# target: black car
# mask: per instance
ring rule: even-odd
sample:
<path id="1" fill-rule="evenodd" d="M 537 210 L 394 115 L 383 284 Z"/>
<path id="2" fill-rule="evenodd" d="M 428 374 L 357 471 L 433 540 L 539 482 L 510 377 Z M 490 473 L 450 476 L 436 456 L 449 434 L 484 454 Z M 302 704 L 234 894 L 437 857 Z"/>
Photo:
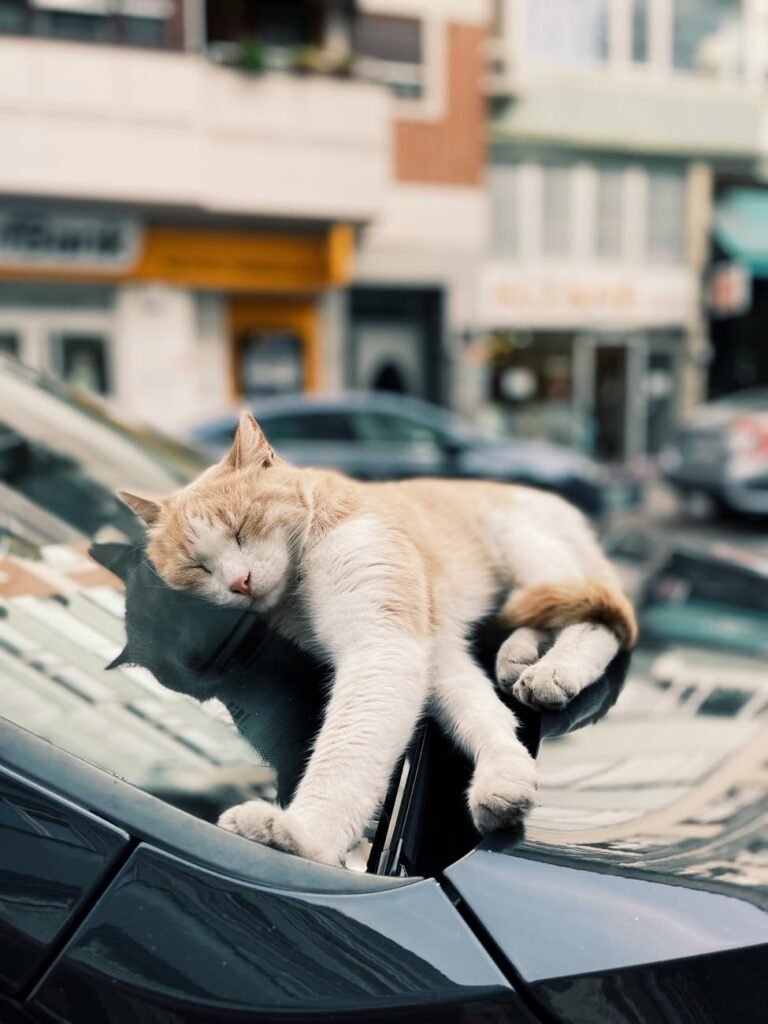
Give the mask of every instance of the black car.
<path id="1" fill-rule="evenodd" d="M 640 648 L 629 667 L 624 657 L 561 714 L 525 715 L 523 737 L 539 758 L 543 801 L 524 831 L 478 841 L 464 803 L 468 765 L 427 721 L 419 728 L 366 840 L 341 869 L 310 863 L 222 831 L 212 824 L 221 809 L 254 794 L 286 799 L 295 785 L 323 705 L 322 671 L 250 617 L 210 607 L 161 585 L 109 495 L 112 475 L 136 487 L 144 471 L 173 480 L 192 468 L 193 454 L 146 438 L 19 369 L 0 368 L 0 406 L 7 451 L 0 495 L 0 1021 L 94 1022 L 398 1021 L 680 1024 L 754 1024 L 768 1013 L 768 790 L 765 771 L 768 706 L 763 660 L 719 651 L 719 669 L 753 694 L 750 705 L 691 704 L 669 673 L 698 671 L 686 648 Z M 491 624 L 480 624 L 474 638 L 478 658 L 490 662 L 500 639 Z M 61 430 L 51 432 L 24 418 L 38 396 L 43 417 L 57 412 Z M 66 501 L 43 470 L 58 472 Z"/>
<path id="2" fill-rule="evenodd" d="M 488 439 L 451 412 L 416 398 L 385 392 L 349 392 L 338 395 L 288 395 L 259 401 L 249 407 L 270 440 L 287 460 L 297 465 L 331 467 L 361 479 L 397 479 L 416 476 L 474 477 L 527 484 L 558 492 L 589 514 L 597 517 L 606 507 L 607 477 L 596 463 L 577 451 L 546 442 L 516 439 Z M 191 430 L 190 440 L 202 446 L 216 459 L 228 450 L 238 421 L 236 410 Z"/>

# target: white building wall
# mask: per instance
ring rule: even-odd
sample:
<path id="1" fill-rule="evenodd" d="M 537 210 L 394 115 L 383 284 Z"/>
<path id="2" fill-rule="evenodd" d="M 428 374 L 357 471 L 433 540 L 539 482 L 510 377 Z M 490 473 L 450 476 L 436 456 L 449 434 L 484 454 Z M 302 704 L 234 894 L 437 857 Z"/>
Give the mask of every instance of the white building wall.
<path id="1" fill-rule="evenodd" d="M 114 400 L 134 417 L 151 423 L 161 429 L 176 432 L 221 410 L 229 401 L 228 352 L 224 323 L 222 300 L 216 295 L 197 296 L 190 291 L 157 285 L 124 286 L 118 293 L 113 324 L 113 357 L 116 387 Z"/>
<path id="2" fill-rule="evenodd" d="M 364 220 L 374 215 L 382 203 L 388 175 L 391 98 L 382 87 L 369 83 L 271 73 L 255 77 L 217 66 L 201 55 L 141 51 L 37 39 L 0 39 L 0 193 L 78 199 L 192 206 L 212 211 L 271 216 Z"/>

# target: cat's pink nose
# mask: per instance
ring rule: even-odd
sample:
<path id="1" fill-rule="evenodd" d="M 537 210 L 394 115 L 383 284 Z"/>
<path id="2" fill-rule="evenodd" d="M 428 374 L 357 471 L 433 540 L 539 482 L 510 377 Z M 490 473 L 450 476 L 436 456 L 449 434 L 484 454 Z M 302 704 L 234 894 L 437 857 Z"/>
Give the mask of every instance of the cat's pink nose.
<path id="1" fill-rule="evenodd" d="M 249 572 L 248 574 L 233 581 L 230 585 L 230 591 L 233 593 L 238 593 L 250 597 L 251 595 L 251 588 L 250 586 L 251 576 Z"/>

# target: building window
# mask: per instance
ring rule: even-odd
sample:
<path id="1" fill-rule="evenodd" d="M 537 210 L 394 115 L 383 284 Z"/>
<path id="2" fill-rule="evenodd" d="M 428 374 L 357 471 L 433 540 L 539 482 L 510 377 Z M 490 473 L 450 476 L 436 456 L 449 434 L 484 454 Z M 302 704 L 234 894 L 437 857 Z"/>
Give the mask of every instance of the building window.
<path id="1" fill-rule="evenodd" d="M 606 167 L 597 169 L 595 253 L 600 259 L 620 259 L 623 253 L 624 233 L 624 171 L 618 167 Z"/>
<path id="2" fill-rule="evenodd" d="M 249 398 L 295 392 L 303 389 L 303 353 L 301 340 L 293 331 L 277 329 L 249 330 L 238 342 L 238 381 L 241 392 Z"/>
<path id="3" fill-rule="evenodd" d="M 673 64 L 676 69 L 714 73 L 738 74 L 741 70 L 743 45 L 741 15 L 741 0 L 673 0 Z"/>
<path id="4" fill-rule="evenodd" d="M 0 0 L 0 33 L 21 34 L 26 31 L 28 22 L 28 11 L 25 0 Z"/>
<path id="5" fill-rule="evenodd" d="M 542 252 L 545 257 L 567 257 L 571 248 L 571 174 L 569 166 L 545 165 L 542 169 L 543 179 L 542 195 L 543 201 Z"/>
<path id="6" fill-rule="evenodd" d="M 54 336 L 52 340 L 52 363 L 55 371 L 68 383 L 102 394 L 108 394 L 111 390 L 106 339 L 101 335 L 81 333 L 61 333 Z"/>
<path id="7" fill-rule="evenodd" d="M 356 56 L 356 72 L 359 76 L 384 83 L 397 95 L 404 98 L 419 98 L 423 89 L 423 51 L 422 24 L 417 18 L 361 13 L 355 20 L 353 32 L 353 50 Z"/>
<path id="8" fill-rule="evenodd" d="M 252 41 L 263 47 L 290 50 L 297 47 L 318 45 L 322 42 L 323 18 L 322 5 L 305 0 L 259 0 L 249 3 L 222 3 L 217 0 L 208 0 L 206 7 L 206 21 L 208 41 L 213 43 Z"/>
<path id="9" fill-rule="evenodd" d="M 685 185 L 683 172 L 652 170 L 648 174 L 648 257 L 653 262 L 680 262 L 684 259 L 685 223 Z"/>
<path id="10" fill-rule="evenodd" d="M 179 0 L 30 0 L 0 0 L 0 33 L 21 34 L 96 43 L 118 43 L 146 47 L 159 47 L 175 45 L 169 37 L 169 24 L 178 8 Z"/>
<path id="11" fill-rule="evenodd" d="M 18 334 L 14 332 L 4 331 L 0 331 L 0 355 L 18 357 L 20 353 L 20 342 Z"/>
<path id="12" fill-rule="evenodd" d="M 516 165 L 492 167 L 490 175 L 490 190 L 493 250 L 497 256 L 512 257 L 519 255 L 519 167 Z"/>
<path id="13" fill-rule="evenodd" d="M 582 424 L 574 415 L 573 337 L 570 333 L 552 332 L 503 332 L 492 336 L 490 344 L 490 381 L 495 423 L 489 425 L 500 433 L 522 438 L 542 439 L 561 444 L 580 446 L 584 444 Z"/>
<path id="14" fill-rule="evenodd" d="M 527 0 L 526 15 L 529 48 L 535 55 L 563 63 L 588 63 L 606 61 L 608 53 L 608 0 Z"/>
<path id="15" fill-rule="evenodd" d="M 632 0 L 632 60 L 637 63 L 646 63 L 649 59 L 649 27 L 650 7 L 649 0 Z"/>

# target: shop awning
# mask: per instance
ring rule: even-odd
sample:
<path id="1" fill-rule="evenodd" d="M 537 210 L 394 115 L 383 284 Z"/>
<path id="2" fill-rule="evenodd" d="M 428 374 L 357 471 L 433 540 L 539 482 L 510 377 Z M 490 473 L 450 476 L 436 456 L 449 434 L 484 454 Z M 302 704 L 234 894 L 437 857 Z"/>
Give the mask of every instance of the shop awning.
<path id="1" fill-rule="evenodd" d="M 729 257 L 745 266 L 756 277 L 768 277 L 768 190 L 744 189 L 730 189 L 716 202 L 713 225 L 713 232 L 715 239 Z"/>

